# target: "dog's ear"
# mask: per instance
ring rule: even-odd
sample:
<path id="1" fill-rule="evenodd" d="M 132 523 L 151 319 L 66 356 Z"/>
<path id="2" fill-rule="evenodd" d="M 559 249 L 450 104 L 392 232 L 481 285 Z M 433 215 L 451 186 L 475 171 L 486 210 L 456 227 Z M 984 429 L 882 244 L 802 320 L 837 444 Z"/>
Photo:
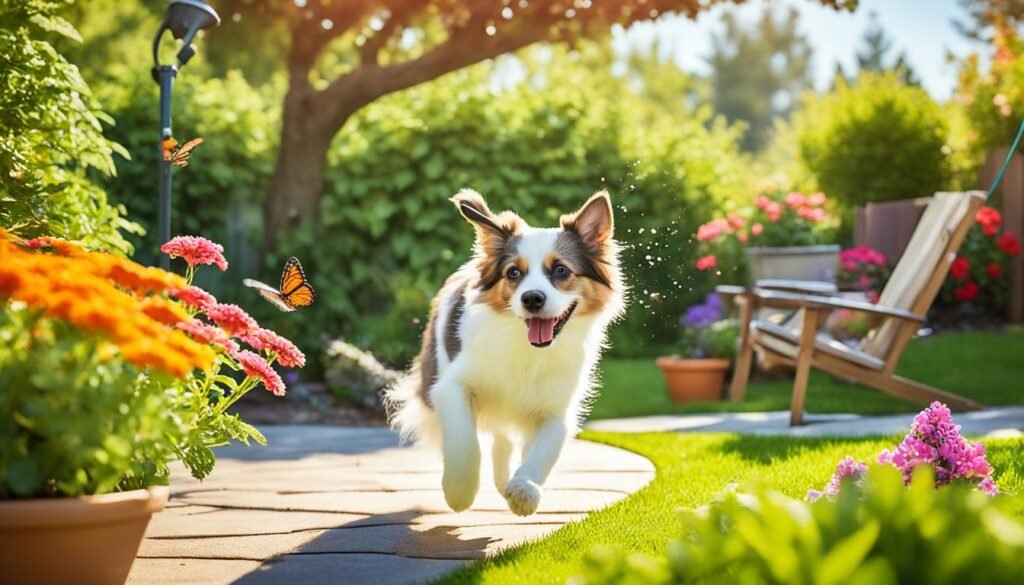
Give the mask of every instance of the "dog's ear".
<path id="1" fill-rule="evenodd" d="M 587 244 L 602 246 L 613 236 L 614 223 L 612 205 L 607 191 L 601 190 L 591 196 L 579 210 L 572 214 L 561 216 L 561 224 L 564 230 L 577 232 Z"/>
<path id="2" fill-rule="evenodd" d="M 466 188 L 461 190 L 454 196 L 450 200 L 454 203 L 460 214 L 478 230 L 492 231 L 501 233 L 502 229 L 481 195 L 474 190 Z"/>

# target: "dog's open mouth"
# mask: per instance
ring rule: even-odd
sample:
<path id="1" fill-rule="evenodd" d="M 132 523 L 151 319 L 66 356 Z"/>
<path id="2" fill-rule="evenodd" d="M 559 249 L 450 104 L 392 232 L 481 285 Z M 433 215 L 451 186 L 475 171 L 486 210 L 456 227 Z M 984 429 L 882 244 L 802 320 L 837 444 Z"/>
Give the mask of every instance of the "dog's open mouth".
<path id="1" fill-rule="evenodd" d="M 576 307 L 577 303 L 573 302 L 566 311 L 556 318 L 542 318 L 534 317 L 525 320 L 528 328 L 528 339 L 532 346 L 540 348 L 549 346 L 560 332 L 570 318 Z"/>

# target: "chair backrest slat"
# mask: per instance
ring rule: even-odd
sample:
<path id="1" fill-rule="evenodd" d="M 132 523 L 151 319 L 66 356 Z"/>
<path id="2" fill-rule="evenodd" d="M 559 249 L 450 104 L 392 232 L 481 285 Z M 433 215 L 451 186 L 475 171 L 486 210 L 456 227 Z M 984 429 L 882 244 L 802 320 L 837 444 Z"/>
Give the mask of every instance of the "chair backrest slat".
<path id="1" fill-rule="evenodd" d="M 962 192 L 937 192 L 922 216 L 906 249 L 880 296 L 878 302 L 880 306 L 903 309 L 919 315 L 924 316 L 937 295 L 958 249 L 975 218 L 976 212 L 985 201 L 985 193 L 981 191 Z M 861 351 L 883 359 L 887 356 L 899 330 L 900 323 L 890 318 L 870 333 L 860 346 Z"/>

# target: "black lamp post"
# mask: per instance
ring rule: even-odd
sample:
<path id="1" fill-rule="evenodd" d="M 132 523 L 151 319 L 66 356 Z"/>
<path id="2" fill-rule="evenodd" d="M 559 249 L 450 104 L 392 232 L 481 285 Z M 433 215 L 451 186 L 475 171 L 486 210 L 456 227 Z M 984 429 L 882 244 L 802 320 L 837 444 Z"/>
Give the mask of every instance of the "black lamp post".
<path id="1" fill-rule="evenodd" d="M 167 242 L 170 238 L 171 193 L 172 181 L 172 167 L 169 161 L 164 160 L 162 149 L 163 140 L 171 138 L 171 99 L 174 80 L 179 68 L 185 65 L 196 53 L 191 43 L 198 30 L 215 27 L 221 23 L 220 18 L 214 9 L 201 0 L 172 0 L 169 5 L 163 23 L 155 35 L 153 45 L 153 55 L 154 65 L 152 72 L 154 79 L 160 86 L 160 140 L 161 144 L 159 218 L 160 242 Z M 177 55 L 178 65 L 161 64 L 159 58 L 159 46 L 163 33 L 169 29 L 174 38 L 184 41 L 184 45 Z M 160 266 L 165 269 L 169 268 L 169 256 L 160 254 Z"/>

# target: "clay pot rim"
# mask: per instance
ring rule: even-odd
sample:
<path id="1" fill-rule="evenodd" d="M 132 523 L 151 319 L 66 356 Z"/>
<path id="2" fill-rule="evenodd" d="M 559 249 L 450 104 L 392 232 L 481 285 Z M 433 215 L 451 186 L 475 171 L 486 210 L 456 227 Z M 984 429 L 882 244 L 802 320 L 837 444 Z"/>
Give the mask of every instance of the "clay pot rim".
<path id="1" fill-rule="evenodd" d="M 710 370 L 727 369 L 731 363 L 731 360 L 723 358 L 680 358 L 668 356 L 663 356 L 656 359 L 656 365 L 660 368 L 668 370 Z"/>
<path id="2" fill-rule="evenodd" d="M 47 528 L 77 526 L 85 524 L 98 524 L 115 523 L 127 519 L 150 515 L 163 509 L 168 501 L 170 490 L 168 486 L 152 486 L 147 488 L 122 492 L 72 497 L 39 498 L 16 500 L 0 500 L 0 529 L 23 528 Z"/>

